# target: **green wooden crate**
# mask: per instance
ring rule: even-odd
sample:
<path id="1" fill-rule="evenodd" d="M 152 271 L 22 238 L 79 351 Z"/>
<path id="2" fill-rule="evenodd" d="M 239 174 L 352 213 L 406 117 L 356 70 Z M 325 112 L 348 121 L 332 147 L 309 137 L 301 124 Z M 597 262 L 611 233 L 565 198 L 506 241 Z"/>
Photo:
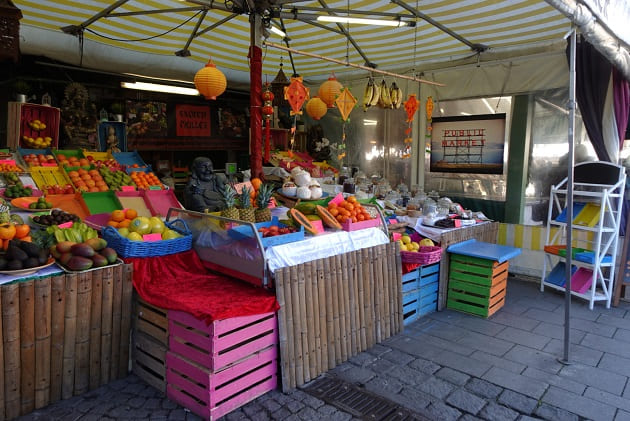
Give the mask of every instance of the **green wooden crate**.
<path id="1" fill-rule="evenodd" d="M 447 304 L 447 308 L 465 312 L 485 317 L 489 317 L 504 306 L 509 262 L 499 263 L 495 261 L 460 255 L 451 254 L 449 276 Z"/>

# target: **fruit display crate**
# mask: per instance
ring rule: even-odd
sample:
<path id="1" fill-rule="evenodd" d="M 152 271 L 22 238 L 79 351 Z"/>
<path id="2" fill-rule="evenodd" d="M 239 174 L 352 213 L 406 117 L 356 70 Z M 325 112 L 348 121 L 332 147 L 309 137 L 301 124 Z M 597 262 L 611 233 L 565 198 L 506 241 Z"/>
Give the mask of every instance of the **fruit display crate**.
<path id="1" fill-rule="evenodd" d="M 169 350 L 166 357 L 167 375 L 167 396 L 173 400 L 205 419 L 213 420 L 276 388 L 278 359 L 277 350 L 278 339 L 277 322 L 277 314 L 273 312 L 214 321 L 209 325 L 187 313 L 179 311 L 169 311 Z"/>
<path id="2" fill-rule="evenodd" d="M 76 215 L 83 220 L 89 215 L 88 210 L 84 207 L 82 198 L 79 192 L 72 194 L 57 194 L 47 195 L 46 198 L 54 207 Z"/>
<path id="3" fill-rule="evenodd" d="M 139 216 L 151 217 L 155 215 L 151 211 L 147 202 L 143 191 L 116 191 L 115 194 L 124 209 L 132 209 L 136 210 Z"/>
<path id="4" fill-rule="evenodd" d="M 149 304 L 135 295 L 134 302 L 132 324 L 132 348 L 131 352 L 132 372 L 142 379 L 147 383 L 163 393 L 166 393 L 166 353 L 168 349 L 168 325 L 167 310 Z"/>
<path id="5" fill-rule="evenodd" d="M 488 317 L 495 313 L 504 305 L 506 291 L 509 261 L 501 263 L 496 261 L 451 253 L 448 287 L 447 308 L 461 311 L 484 317 Z"/>
<path id="6" fill-rule="evenodd" d="M 36 104 L 13 102 L 8 102 L 8 109 L 7 132 L 7 146 L 12 150 L 17 150 L 18 147 L 30 147 L 23 141 L 23 135 L 34 138 L 41 137 L 48 137 L 52 138 L 51 148 L 58 148 L 60 117 L 60 109 L 58 108 Z M 45 129 L 38 131 L 30 127 L 28 123 L 34 120 L 39 120 L 47 125 Z"/>
<path id="7" fill-rule="evenodd" d="M 97 160 L 105 161 L 109 159 L 113 159 L 113 155 L 109 152 L 103 152 L 89 151 L 84 149 L 82 152 L 85 157 L 87 158 L 92 157 L 94 161 L 99 161 Z"/>
<path id="8" fill-rule="evenodd" d="M 69 159 L 71 157 L 75 157 L 79 159 L 85 158 L 85 154 L 84 156 L 82 149 L 65 149 L 63 150 L 53 150 L 53 152 L 58 161 L 59 161 L 58 156 L 62 155 Z"/>
<path id="9" fill-rule="evenodd" d="M 104 192 L 82 192 L 80 196 L 84 207 L 90 215 L 111 212 L 115 210 L 119 210 L 123 208 L 114 191 L 106 191 Z"/>
<path id="10" fill-rule="evenodd" d="M 173 190 L 143 190 L 142 193 L 145 201 L 152 215 L 157 216 L 158 215 L 164 217 L 166 216 L 170 208 L 178 208 L 182 209 L 183 207 L 177 199 Z"/>
<path id="11" fill-rule="evenodd" d="M 277 225 L 280 229 L 287 226 L 279 222 L 277 217 L 273 217 L 271 221 L 258 223 L 254 224 L 257 233 L 253 233 L 249 225 L 239 225 L 235 224 L 232 228 L 227 231 L 230 238 L 239 241 L 253 241 L 255 235 L 259 236 L 261 242 L 263 247 L 266 248 L 271 246 L 289 243 L 304 240 L 304 227 L 301 225 L 298 231 L 291 233 L 268 237 L 262 237 L 258 230 L 263 227 L 267 228 L 273 225 Z"/>
<path id="12" fill-rule="evenodd" d="M 127 151 L 127 125 L 123 122 L 108 121 L 99 123 L 98 128 L 98 139 L 99 151 L 106 151 L 112 148 L 108 144 L 108 139 L 111 134 L 112 129 L 113 133 L 117 141 L 117 148 L 121 151 Z"/>
<path id="13" fill-rule="evenodd" d="M 54 157 L 53 160 L 55 162 L 40 162 L 36 165 L 32 165 L 28 163 L 25 157 L 32 154 L 37 156 L 42 155 L 46 156 L 49 155 L 55 157 L 51 148 L 35 149 L 23 148 L 19 147 L 17 150 L 17 153 L 22 164 L 23 164 L 27 167 L 39 166 L 50 167 L 57 167 L 58 163 Z"/>
<path id="14" fill-rule="evenodd" d="M 129 152 L 113 152 L 112 154 L 115 160 L 120 164 L 125 167 L 132 167 L 137 164 L 137 168 L 143 168 L 148 167 L 146 163 L 143 160 L 140 155 L 137 151 L 133 151 Z"/>
<path id="15" fill-rule="evenodd" d="M 34 166 L 30 168 L 31 176 L 37 186 L 40 190 L 44 191 L 46 186 L 52 186 L 57 185 L 61 186 L 72 185 L 71 181 L 66 172 L 59 167 L 54 167 Z"/>
<path id="16" fill-rule="evenodd" d="M 182 237 L 156 241 L 132 241 L 125 237 L 121 236 L 119 232 L 114 228 L 110 226 L 104 226 L 102 230 L 102 236 L 108 243 L 109 247 L 113 248 L 121 257 L 149 257 L 162 256 L 186 251 L 192 249 L 192 233 L 184 221 L 180 219 L 176 219 L 165 223 L 166 227 L 179 233 Z"/>
<path id="17" fill-rule="evenodd" d="M 403 323 L 406 325 L 416 320 L 423 315 L 433 312 L 437 310 L 437 306 L 440 263 L 433 263 L 433 264 L 421 266 L 407 273 L 402 275 L 403 309 Z"/>

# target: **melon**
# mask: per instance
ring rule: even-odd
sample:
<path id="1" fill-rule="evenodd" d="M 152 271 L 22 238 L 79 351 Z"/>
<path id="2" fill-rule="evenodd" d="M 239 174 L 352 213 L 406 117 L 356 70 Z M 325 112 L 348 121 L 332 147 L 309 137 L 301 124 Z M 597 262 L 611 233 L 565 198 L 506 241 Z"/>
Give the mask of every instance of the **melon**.
<path id="1" fill-rule="evenodd" d="M 433 246 L 435 245 L 433 241 L 432 240 L 428 238 L 423 238 L 419 243 L 420 246 Z"/>
<path id="2" fill-rule="evenodd" d="M 298 224 L 304 227 L 305 231 L 313 235 L 318 235 L 318 232 L 312 224 L 310 220 L 302 213 L 298 210 L 292 207 L 289 211 L 290 217 Z"/>
<path id="3" fill-rule="evenodd" d="M 316 210 L 317 208 L 317 213 L 320 217 L 325 225 L 331 228 L 340 230 L 342 227 L 341 225 L 329 211 L 324 206 L 317 205 Z"/>

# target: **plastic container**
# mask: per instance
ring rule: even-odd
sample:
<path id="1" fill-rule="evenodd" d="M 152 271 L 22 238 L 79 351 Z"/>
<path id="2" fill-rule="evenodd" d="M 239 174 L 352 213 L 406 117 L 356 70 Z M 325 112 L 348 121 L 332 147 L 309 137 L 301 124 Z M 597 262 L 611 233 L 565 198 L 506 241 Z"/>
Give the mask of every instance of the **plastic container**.
<path id="1" fill-rule="evenodd" d="M 341 224 L 343 230 L 348 231 L 354 231 L 374 227 L 381 225 L 381 221 L 379 217 L 377 217 L 372 219 L 368 220 L 361 221 L 354 223 L 349 220 Z"/>
<path id="2" fill-rule="evenodd" d="M 42 166 L 57 167 L 58 163 L 55 158 L 54 163 L 39 163 L 36 165 L 32 165 L 25 160 L 24 157 L 31 154 L 38 155 L 50 155 L 54 157 L 53 151 L 49 148 L 41 149 L 36 149 L 18 148 L 18 154 L 23 163 L 29 167 L 38 166 Z"/>
<path id="3" fill-rule="evenodd" d="M 86 209 L 90 215 L 102 213 L 110 213 L 115 210 L 124 209 L 113 191 L 107 191 L 105 192 L 85 192 L 81 193 L 81 197 Z"/>
<path id="4" fill-rule="evenodd" d="M 84 155 L 82 150 L 78 149 L 67 149 L 65 150 L 53 150 L 53 154 L 54 154 L 56 158 L 57 156 L 62 155 L 66 157 L 66 158 L 75 157 L 79 159 L 84 158 L 85 158 L 85 155 Z"/>
<path id="5" fill-rule="evenodd" d="M 114 159 L 122 165 L 128 167 L 133 167 L 133 165 L 138 165 L 138 167 L 147 167 L 147 164 L 143 161 L 141 157 L 137 151 L 133 151 L 131 152 L 116 152 L 112 153 Z"/>
<path id="6" fill-rule="evenodd" d="M 266 248 L 271 246 L 289 243 L 304 240 L 304 227 L 301 225 L 299 231 L 270 237 L 260 237 L 263 247 Z M 254 239 L 252 229 L 247 225 L 239 225 L 232 228 L 227 231 L 229 236 L 234 239 L 239 240 Z M 257 230 L 262 227 L 269 227 L 273 225 L 276 225 L 281 228 L 287 226 L 278 222 L 278 217 L 273 217 L 271 221 L 254 224 Z M 258 232 L 256 235 L 260 235 Z"/>

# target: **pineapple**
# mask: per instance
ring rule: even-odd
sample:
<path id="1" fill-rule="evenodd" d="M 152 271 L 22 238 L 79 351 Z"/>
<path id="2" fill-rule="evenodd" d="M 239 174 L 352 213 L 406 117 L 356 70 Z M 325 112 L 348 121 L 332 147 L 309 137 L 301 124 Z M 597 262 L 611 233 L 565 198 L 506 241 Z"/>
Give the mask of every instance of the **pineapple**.
<path id="1" fill-rule="evenodd" d="M 266 222 L 271 220 L 271 211 L 268 207 L 271 197 L 273 193 L 273 186 L 270 184 L 262 184 L 258 190 L 258 194 L 256 198 L 257 209 L 255 211 L 255 216 L 256 222 Z"/>
<path id="2" fill-rule="evenodd" d="M 251 190 L 247 186 L 243 186 L 243 187 L 239 196 L 239 200 L 241 208 L 239 210 L 239 219 L 243 221 L 255 223 L 256 221 L 254 208 L 252 207 L 250 195 Z"/>
<path id="3" fill-rule="evenodd" d="M 232 185 L 226 184 L 221 192 L 223 197 L 222 197 L 225 208 L 221 212 L 221 216 L 226 218 L 238 220 L 239 218 L 239 210 L 235 207 L 237 198 L 237 193 Z"/>

